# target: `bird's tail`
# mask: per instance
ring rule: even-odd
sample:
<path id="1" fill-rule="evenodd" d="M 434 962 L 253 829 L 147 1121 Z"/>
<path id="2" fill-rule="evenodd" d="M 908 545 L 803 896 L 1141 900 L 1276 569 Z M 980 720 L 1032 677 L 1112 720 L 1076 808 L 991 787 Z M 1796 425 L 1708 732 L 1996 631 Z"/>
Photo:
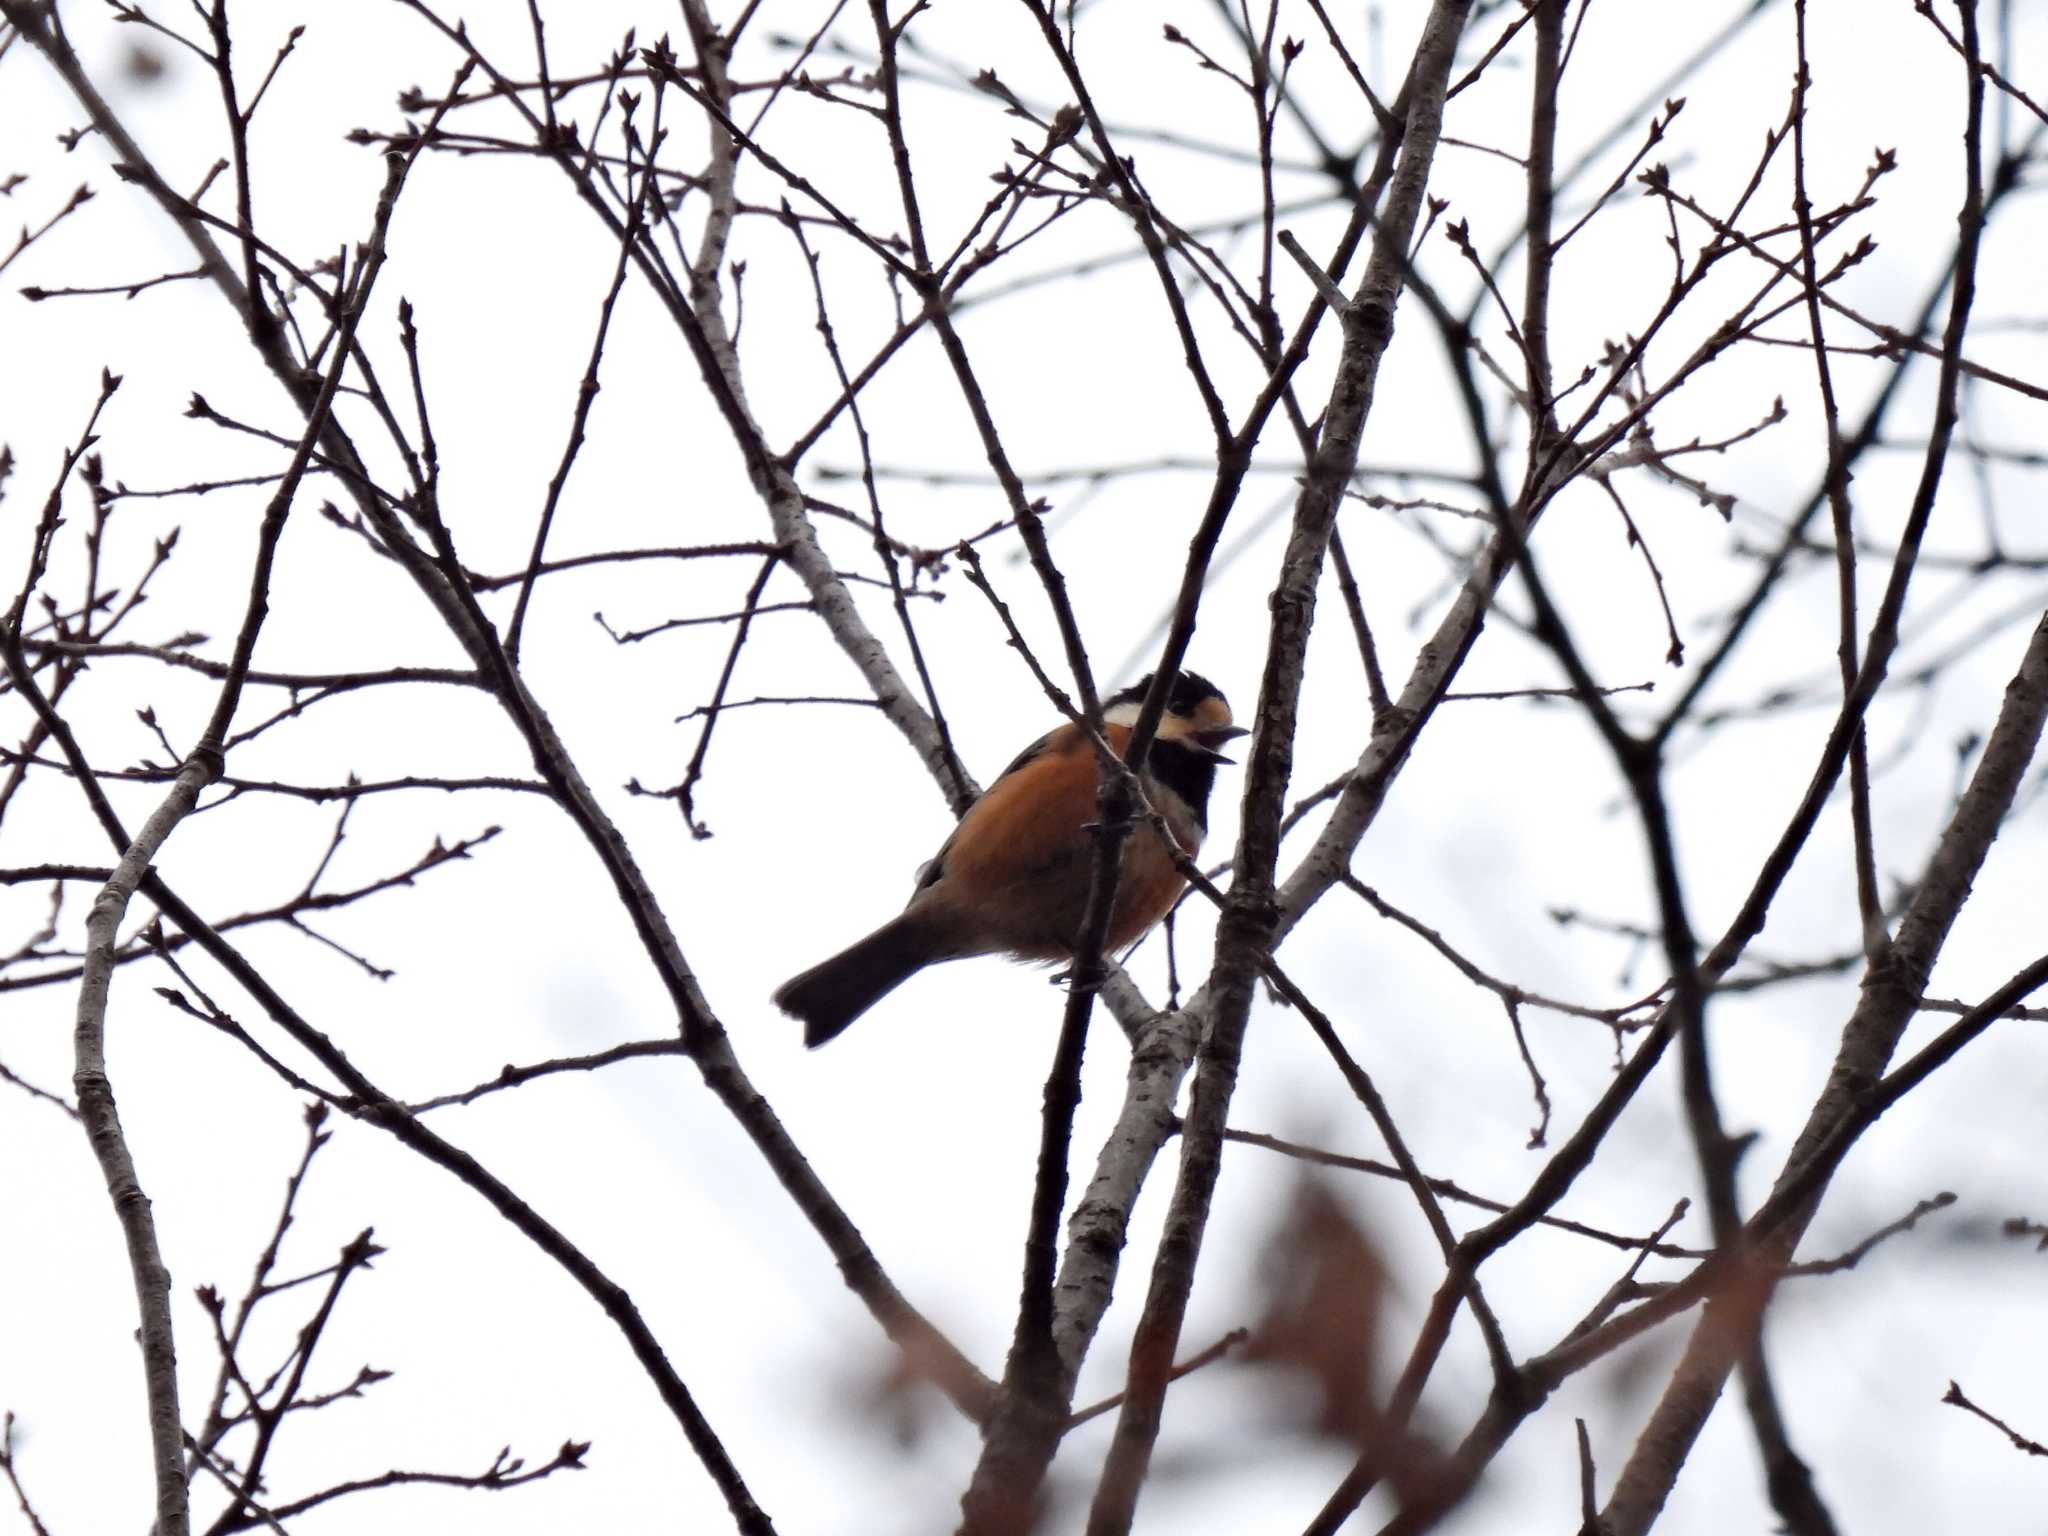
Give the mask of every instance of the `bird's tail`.
<path id="1" fill-rule="evenodd" d="M 790 979 L 773 994 L 775 1004 L 805 1024 L 805 1044 L 813 1049 L 836 1037 L 869 1008 L 924 965 L 951 955 L 936 948 L 926 925 L 906 912 L 846 949 Z"/>

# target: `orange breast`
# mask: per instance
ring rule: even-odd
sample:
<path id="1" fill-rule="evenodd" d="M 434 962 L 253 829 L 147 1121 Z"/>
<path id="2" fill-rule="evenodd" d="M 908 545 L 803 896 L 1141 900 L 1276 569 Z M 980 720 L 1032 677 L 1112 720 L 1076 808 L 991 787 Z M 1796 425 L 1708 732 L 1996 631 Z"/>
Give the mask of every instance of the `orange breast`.
<path id="1" fill-rule="evenodd" d="M 1098 814 L 1096 760 L 1077 731 L 1058 731 L 1042 753 L 999 779 L 966 813 L 945 853 L 943 872 L 928 897 L 952 909 L 974 947 L 1004 950 L 1024 958 L 1054 960 L 1069 957 L 1083 918 L 1093 872 L 1096 844 L 1088 829 Z M 1131 943 L 1165 915 L 1185 884 L 1152 824 L 1141 821 L 1126 842 L 1108 942 L 1112 950 Z M 1189 825 L 1174 828 L 1188 854 L 1199 848 L 1200 829 Z M 1112 746 L 1122 749 L 1128 732 L 1110 726 Z"/>

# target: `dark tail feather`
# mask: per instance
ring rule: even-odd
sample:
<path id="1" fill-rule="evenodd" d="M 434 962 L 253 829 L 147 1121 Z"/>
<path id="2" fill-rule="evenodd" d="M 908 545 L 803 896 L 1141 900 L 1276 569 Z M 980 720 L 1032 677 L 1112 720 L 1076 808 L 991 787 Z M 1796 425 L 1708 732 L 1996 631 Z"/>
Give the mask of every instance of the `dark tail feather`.
<path id="1" fill-rule="evenodd" d="M 772 1000 L 787 1013 L 805 1023 L 805 1044 L 813 1049 L 836 1037 L 876 1002 L 935 957 L 927 937 L 906 913 L 834 956 L 792 978 L 775 992 Z"/>

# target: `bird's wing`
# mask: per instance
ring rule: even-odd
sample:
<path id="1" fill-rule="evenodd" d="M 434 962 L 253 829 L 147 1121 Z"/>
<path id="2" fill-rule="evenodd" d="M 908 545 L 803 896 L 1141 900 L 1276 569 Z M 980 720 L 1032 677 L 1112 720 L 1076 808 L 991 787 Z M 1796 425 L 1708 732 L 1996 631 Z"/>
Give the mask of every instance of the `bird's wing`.
<path id="1" fill-rule="evenodd" d="M 998 788 L 1027 766 L 1044 755 L 1062 733 L 1072 733 L 1072 726 L 1063 726 L 1040 737 L 1024 749 L 987 788 L 962 817 L 962 823 Z M 932 858 L 920 867 L 916 875 L 915 889 L 920 891 L 936 883 L 943 875 L 947 856 L 958 833 L 957 824 L 955 830 Z"/>

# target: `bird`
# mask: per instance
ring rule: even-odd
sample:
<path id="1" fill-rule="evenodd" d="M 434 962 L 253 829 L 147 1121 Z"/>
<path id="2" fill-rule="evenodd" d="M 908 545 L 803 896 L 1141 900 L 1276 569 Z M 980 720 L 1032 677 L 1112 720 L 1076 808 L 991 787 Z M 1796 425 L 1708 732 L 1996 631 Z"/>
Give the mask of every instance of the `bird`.
<path id="1" fill-rule="evenodd" d="M 936 855 L 920 869 L 914 892 L 902 912 L 859 941 L 787 981 L 772 995 L 776 1006 L 803 1023 L 805 1044 L 813 1049 L 837 1037 L 883 997 L 926 966 L 996 952 L 1024 961 L 1053 962 L 1074 957 L 1097 859 L 1091 831 L 1099 810 L 1096 752 L 1082 728 L 1069 722 L 1035 741 L 972 803 Z M 1249 732 L 1235 723 L 1221 690 L 1196 672 L 1177 672 L 1139 782 L 1184 856 L 1195 855 L 1205 835 L 1208 800 L 1219 765 L 1233 762 L 1219 749 Z M 1125 844 L 1105 947 L 1114 951 L 1133 942 L 1168 914 L 1186 882 L 1154 824 L 1142 821 Z M 1105 701 L 1102 717 L 1106 741 L 1123 756 L 1152 680 L 1149 675 Z"/>

